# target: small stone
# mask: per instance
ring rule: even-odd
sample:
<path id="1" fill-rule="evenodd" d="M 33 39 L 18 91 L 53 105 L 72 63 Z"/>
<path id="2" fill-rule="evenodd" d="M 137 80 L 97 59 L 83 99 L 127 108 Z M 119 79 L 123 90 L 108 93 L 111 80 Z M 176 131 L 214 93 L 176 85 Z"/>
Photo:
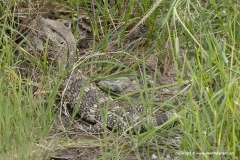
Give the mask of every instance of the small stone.
<path id="1" fill-rule="evenodd" d="M 155 55 L 150 55 L 150 56 L 146 61 L 146 66 L 151 68 L 153 69 L 157 68 L 155 67 L 158 66 L 158 57 Z"/>
<path id="2" fill-rule="evenodd" d="M 98 82 L 98 85 L 104 88 L 106 88 L 112 91 L 116 92 L 120 92 L 122 91 L 130 85 L 131 81 L 130 82 L 129 78 L 125 77 L 120 77 L 122 78 L 118 78 L 109 80 L 103 80 Z"/>
<path id="3" fill-rule="evenodd" d="M 168 154 L 167 156 L 166 154 L 166 158 L 169 159 L 172 157 Z"/>
<path id="4" fill-rule="evenodd" d="M 153 154 L 151 159 L 153 160 L 157 160 L 159 158 L 154 154 Z"/>
<path id="5" fill-rule="evenodd" d="M 156 112 L 155 115 L 157 118 L 156 117 L 156 122 L 157 126 L 159 126 L 165 123 L 168 119 L 168 117 L 166 113 L 158 112 Z"/>

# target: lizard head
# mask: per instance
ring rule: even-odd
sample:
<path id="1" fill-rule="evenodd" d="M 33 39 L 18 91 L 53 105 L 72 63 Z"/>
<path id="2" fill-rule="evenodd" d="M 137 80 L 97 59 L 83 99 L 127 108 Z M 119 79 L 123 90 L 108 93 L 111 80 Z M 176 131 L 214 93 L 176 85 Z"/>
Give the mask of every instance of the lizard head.
<path id="1" fill-rule="evenodd" d="M 56 20 L 46 19 L 41 17 L 38 22 L 41 27 L 41 30 L 47 34 L 47 36 L 48 36 L 53 39 L 55 37 L 55 41 L 57 41 L 59 43 L 64 45 L 65 44 L 67 48 L 67 64 L 72 63 L 72 61 L 74 61 L 76 49 L 76 42 L 72 33 L 71 32 L 63 23 Z M 55 36 L 56 34 L 58 36 Z M 56 38 L 59 37 L 61 38 Z M 63 54 L 65 54 L 64 52 Z"/>

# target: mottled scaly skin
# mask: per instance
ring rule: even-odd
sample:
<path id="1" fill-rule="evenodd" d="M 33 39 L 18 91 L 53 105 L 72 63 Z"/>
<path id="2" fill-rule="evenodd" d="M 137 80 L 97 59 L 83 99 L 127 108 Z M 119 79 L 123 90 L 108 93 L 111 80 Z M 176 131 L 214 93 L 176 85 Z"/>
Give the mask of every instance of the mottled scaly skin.
<path id="1" fill-rule="evenodd" d="M 126 104 L 124 105 L 120 102 L 112 99 L 105 93 L 100 90 L 93 84 L 88 81 L 82 74 L 80 70 L 76 70 L 72 72 L 72 76 L 67 77 L 62 84 L 62 89 L 66 87 L 66 92 L 64 95 L 65 102 L 66 102 L 72 107 L 77 107 L 78 115 L 84 120 L 89 123 L 94 125 L 92 132 L 103 132 L 102 122 L 105 121 L 105 127 L 111 130 L 123 130 L 127 128 L 127 125 L 136 124 L 140 119 L 138 114 L 143 113 L 143 106 L 140 105 L 132 106 Z"/>
<path id="2" fill-rule="evenodd" d="M 144 118 L 139 116 L 144 114 L 144 107 L 141 105 L 128 105 L 112 99 L 105 93 L 100 90 L 93 84 L 89 82 L 87 78 L 83 76 L 80 69 L 75 69 L 64 79 L 60 87 L 60 90 L 63 91 L 63 99 L 66 104 L 75 110 L 77 109 L 77 113 L 80 118 L 94 126 L 89 130 L 92 132 L 102 132 L 104 127 L 103 126 L 104 124 L 107 129 L 114 130 L 122 130 L 126 129 L 130 126 L 138 124 L 138 122 Z M 49 56 L 56 60 L 57 63 L 65 63 L 65 67 L 68 65 L 73 66 L 76 49 L 76 43 L 74 37 L 71 32 L 63 23 L 53 20 L 41 18 L 35 22 L 38 22 L 36 30 L 40 30 L 39 34 L 43 36 L 50 41 L 50 46 L 56 48 L 51 50 L 50 51 Z M 156 126 L 162 123 L 161 116 L 157 114 L 148 122 L 152 125 Z M 139 122 L 139 128 L 144 129 Z"/>

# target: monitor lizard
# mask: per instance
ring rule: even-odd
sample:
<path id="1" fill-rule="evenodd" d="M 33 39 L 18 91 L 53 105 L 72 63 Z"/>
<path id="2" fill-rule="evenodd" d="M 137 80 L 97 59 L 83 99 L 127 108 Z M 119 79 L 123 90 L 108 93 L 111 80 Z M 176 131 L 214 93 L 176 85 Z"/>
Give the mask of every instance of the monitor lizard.
<path id="1" fill-rule="evenodd" d="M 96 85 L 92 83 L 82 74 L 81 69 L 75 69 L 65 78 L 63 80 L 60 86 L 60 91 L 64 91 L 63 101 L 73 109 L 77 109 L 77 114 L 80 118 L 93 126 L 89 130 L 90 132 L 97 133 L 106 131 L 106 128 L 110 130 L 123 130 L 129 128 L 133 125 L 139 124 L 137 125 L 140 126 L 141 130 L 146 130 L 141 123 L 141 121 L 144 117 L 148 117 L 146 109 L 147 108 L 140 104 L 128 104 L 115 100 L 110 97 L 104 92 L 98 89 Z M 54 57 L 53 60 L 56 64 L 64 62 L 64 67 L 73 66 L 76 50 L 76 42 L 72 33 L 64 24 L 58 21 L 44 18 L 35 19 L 31 24 L 32 32 L 29 37 L 32 45 L 41 50 L 44 49 L 43 43 L 48 42 L 49 53 L 47 54 L 51 57 Z M 156 126 L 160 125 L 167 120 L 167 115 L 159 111 L 152 116 L 150 123 L 148 120 L 150 125 Z"/>

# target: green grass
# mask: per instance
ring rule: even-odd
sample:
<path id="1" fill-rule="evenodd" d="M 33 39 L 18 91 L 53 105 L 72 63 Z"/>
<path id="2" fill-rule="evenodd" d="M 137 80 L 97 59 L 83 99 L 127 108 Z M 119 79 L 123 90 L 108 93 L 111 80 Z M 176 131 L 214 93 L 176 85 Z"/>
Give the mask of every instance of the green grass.
<path id="1" fill-rule="evenodd" d="M 223 155 L 209 154 L 212 152 L 227 153 L 223 159 L 237 159 L 240 155 L 240 90 L 239 85 L 240 71 L 239 66 L 240 52 L 240 9 L 238 0 L 202 1 L 172 0 L 158 1 L 140 0 L 136 1 L 130 0 L 125 2 L 118 0 L 111 6 L 107 2 L 82 0 L 56 1 L 55 6 L 62 6 L 62 12 L 68 12 L 69 17 L 82 14 L 81 9 L 86 10 L 94 39 L 92 46 L 93 52 L 79 65 L 83 68 L 91 68 L 84 71 L 92 77 L 92 82 L 96 82 L 101 79 L 107 79 L 122 76 L 129 73 L 133 73 L 143 80 L 143 86 L 139 91 L 142 98 L 138 101 L 148 108 L 156 107 L 171 113 L 170 119 L 164 124 L 155 128 L 148 127 L 148 131 L 141 134 L 118 135 L 114 133 L 94 142 L 77 141 L 67 138 L 67 133 L 54 137 L 49 137 L 49 132 L 54 120 L 58 118 L 58 107 L 55 103 L 57 91 L 61 77 L 59 73 L 54 84 L 48 82 L 45 75 L 53 75 L 52 69 L 43 62 L 33 60 L 19 47 L 26 39 L 16 43 L 13 19 L 13 9 L 25 2 L 16 1 L 0 2 L 0 47 L 1 51 L 0 58 L 0 159 L 45 159 L 58 149 L 73 147 L 81 147 L 85 144 L 99 146 L 101 155 L 100 159 L 126 159 L 133 155 L 140 160 L 142 154 L 151 158 L 152 151 L 156 151 L 156 156 L 160 158 L 170 153 L 178 155 L 185 159 L 221 159 Z M 146 59 L 153 54 L 161 61 L 169 54 L 173 60 L 173 65 L 177 72 L 175 76 L 176 82 L 167 84 L 147 86 Z M 32 67 L 40 68 L 43 74 L 41 82 L 37 83 L 32 80 L 20 76 L 18 69 L 20 63 L 27 63 Z M 178 90 L 178 94 L 170 94 L 168 100 L 161 102 L 153 102 L 152 97 L 161 89 L 169 89 L 175 86 Z M 131 32 L 135 32 L 135 26 L 145 24 L 145 30 L 139 32 L 140 39 L 129 43 L 124 42 Z M 157 74 L 161 69 L 157 66 L 153 77 L 155 82 L 157 81 Z M 180 145 L 175 144 L 171 140 L 177 137 L 182 141 Z M 132 92 L 117 99 L 128 99 Z M 36 87 L 40 89 L 38 94 L 33 94 Z M 79 28 L 74 25 L 75 31 L 75 37 Z M 162 137 L 159 143 L 158 137 Z M 101 67 L 100 71 L 95 68 Z"/>

